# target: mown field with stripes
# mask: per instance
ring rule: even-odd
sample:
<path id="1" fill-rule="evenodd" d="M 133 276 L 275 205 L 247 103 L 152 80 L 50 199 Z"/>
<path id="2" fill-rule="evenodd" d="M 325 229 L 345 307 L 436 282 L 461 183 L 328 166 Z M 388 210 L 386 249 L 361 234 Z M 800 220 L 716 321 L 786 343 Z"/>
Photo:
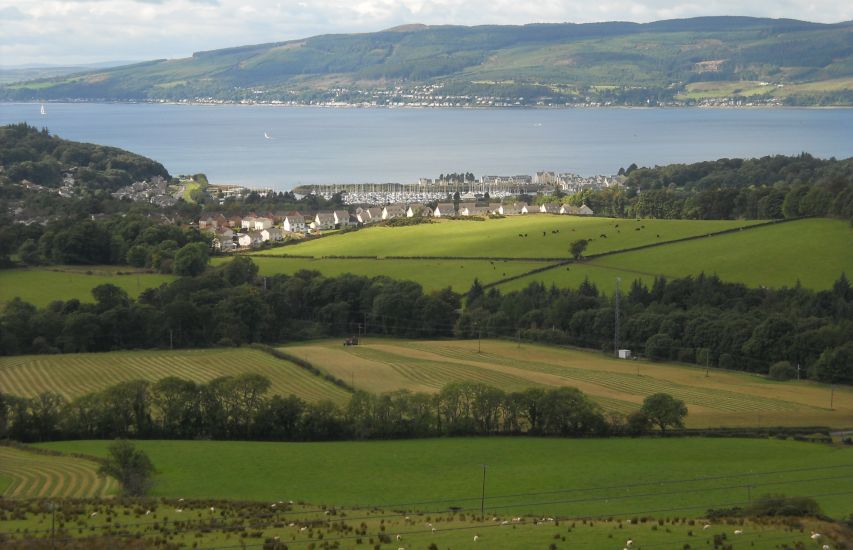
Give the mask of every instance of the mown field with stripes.
<path id="1" fill-rule="evenodd" d="M 692 427 L 725 426 L 799 426 L 814 425 L 853 426 L 853 389 L 835 388 L 810 382 L 775 382 L 762 377 L 743 373 L 699 368 L 672 364 L 618 360 L 599 353 L 523 343 L 489 340 L 477 341 L 414 341 L 367 338 L 358 347 L 343 347 L 338 340 L 289 345 L 283 350 L 312 362 L 315 366 L 353 384 L 358 388 L 377 393 L 402 389 L 413 391 L 436 392 L 449 382 L 466 381 L 478 382 L 510 391 L 539 386 L 574 386 L 587 393 L 605 409 L 625 413 L 638 409 L 646 396 L 665 391 L 685 401 L 689 408 L 688 425 Z"/>
<path id="2" fill-rule="evenodd" d="M 215 349 L 210 350 L 154 351 L 139 351 L 84 354 L 18 356 L 0 358 L 0 387 L 4 393 L 28 397 L 44 391 L 56 392 L 69 399 L 100 390 L 120 382 L 137 379 L 156 381 L 171 375 L 199 382 L 207 382 L 218 377 L 254 373 L 268 377 L 272 383 L 271 394 L 296 395 L 311 403 L 328 399 L 340 404 L 347 402 L 349 395 L 345 390 L 291 363 L 254 349 Z"/>
<path id="3" fill-rule="evenodd" d="M 0 483 L 4 477 L 7 481 L 5 488 L 0 484 L 0 494 L 4 498 L 57 498 L 66 497 L 79 498 L 108 496 L 117 490 L 117 483 L 113 478 L 97 476 L 98 464 L 93 461 L 67 456 L 54 456 L 31 452 L 6 446 L 0 446 Z"/>

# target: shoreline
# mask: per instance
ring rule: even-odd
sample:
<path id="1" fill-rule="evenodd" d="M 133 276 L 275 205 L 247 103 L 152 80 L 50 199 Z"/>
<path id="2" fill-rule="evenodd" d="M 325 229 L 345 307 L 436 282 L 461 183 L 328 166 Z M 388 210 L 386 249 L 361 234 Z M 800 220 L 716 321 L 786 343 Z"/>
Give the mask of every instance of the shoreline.
<path id="1" fill-rule="evenodd" d="M 330 104 L 294 104 L 259 102 L 246 103 L 239 101 L 208 101 L 172 100 L 168 101 L 98 100 L 64 100 L 24 101 L 0 101 L 0 105 L 32 105 L 47 104 L 64 105 L 85 104 L 108 105 L 157 105 L 227 107 L 243 107 L 340 109 L 359 109 L 394 110 L 399 109 L 416 110 L 576 110 L 620 109 L 629 110 L 672 110 L 687 109 L 710 110 L 753 110 L 757 109 L 790 110 L 838 110 L 853 109 L 853 105 L 801 106 L 795 106 L 768 104 L 752 105 L 656 105 L 652 106 L 630 105 L 584 105 L 586 104 L 540 106 L 536 105 L 498 106 L 446 106 L 400 105 Z"/>

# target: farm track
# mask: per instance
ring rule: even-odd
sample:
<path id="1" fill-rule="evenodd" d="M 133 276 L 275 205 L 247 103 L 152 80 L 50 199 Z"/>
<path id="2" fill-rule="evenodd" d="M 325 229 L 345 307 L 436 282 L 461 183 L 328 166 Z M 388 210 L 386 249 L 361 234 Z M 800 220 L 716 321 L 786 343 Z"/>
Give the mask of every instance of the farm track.
<path id="1" fill-rule="evenodd" d="M 0 473 L 9 477 L 12 481 L 2 496 L 6 498 L 72 498 L 105 497 L 117 488 L 117 483 L 111 478 L 98 476 L 97 471 L 98 465 L 94 462 L 75 457 L 43 455 L 0 445 Z"/>

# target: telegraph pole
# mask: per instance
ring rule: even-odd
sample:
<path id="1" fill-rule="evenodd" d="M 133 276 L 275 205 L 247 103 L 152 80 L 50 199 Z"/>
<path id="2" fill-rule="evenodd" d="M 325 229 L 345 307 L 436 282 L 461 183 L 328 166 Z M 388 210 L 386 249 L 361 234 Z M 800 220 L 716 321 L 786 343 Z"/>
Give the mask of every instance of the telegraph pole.
<path id="1" fill-rule="evenodd" d="M 615 315 L 614 352 L 618 358 L 620 345 L 619 339 L 620 327 L 620 288 L 621 278 L 617 277 L 616 279 L 615 300 Z"/>
<path id="2" fill-rule="evenodd" d="M 484 516 L 484 502 L 485 494 L 486 472 L 488 465 L 486 464 L 482 464 L 483 472 L 482 488 L 481 495 L 481 520 Z"/>

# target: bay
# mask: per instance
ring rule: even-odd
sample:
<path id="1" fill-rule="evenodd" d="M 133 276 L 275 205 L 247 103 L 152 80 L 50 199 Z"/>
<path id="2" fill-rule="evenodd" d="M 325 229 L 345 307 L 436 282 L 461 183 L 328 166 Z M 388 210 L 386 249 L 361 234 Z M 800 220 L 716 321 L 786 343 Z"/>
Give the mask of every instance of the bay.
<path id="1" fill-rule="evenodd" d="M 621 109 L 375 109 L 230 105 L 48 103 L 42 116 L 38 104 L 0 103 L 0 124 L 27 122 L 64 138 L 120 147 L 162 162 L 172 174 L 206 173 L 212 183 L 228 183 L 287 190 L 300 184 L 384 182 L 415 183 L 420 176 L 432 178 L 446 172 L 472 172 L 478 176 L 532 174 L 543 169 L 585 175 L 612 174 L 632 163 L 648 166 L 671 163 L 806 152 L 821 157 L 853 157 L 853 109 Z"/>

